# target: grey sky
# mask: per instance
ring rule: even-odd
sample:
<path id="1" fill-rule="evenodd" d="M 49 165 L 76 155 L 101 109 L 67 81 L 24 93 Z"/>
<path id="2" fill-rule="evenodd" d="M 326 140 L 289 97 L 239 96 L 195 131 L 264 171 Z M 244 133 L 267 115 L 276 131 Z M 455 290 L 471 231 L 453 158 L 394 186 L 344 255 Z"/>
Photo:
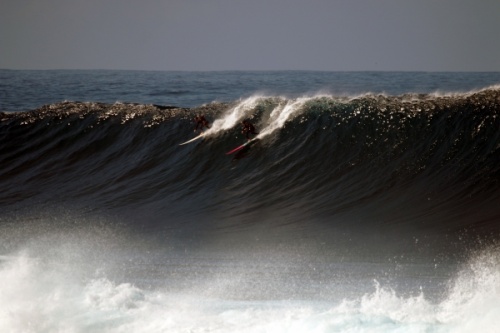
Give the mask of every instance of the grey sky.
<path id="1" fill-rule="evenodd" d="M 46 0 L 1 0 L 0 5 L 0 68 L 15 69 L 132 69 L 155 70 L 351 70 L 500 71 L 500 0 L 494 0 Z"/>

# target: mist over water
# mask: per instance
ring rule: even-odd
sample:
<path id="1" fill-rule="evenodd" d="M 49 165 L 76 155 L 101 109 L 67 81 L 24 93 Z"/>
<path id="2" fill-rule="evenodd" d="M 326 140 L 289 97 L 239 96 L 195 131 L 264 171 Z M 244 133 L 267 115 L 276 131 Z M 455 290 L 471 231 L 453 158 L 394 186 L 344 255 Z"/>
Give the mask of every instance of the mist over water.
<path id="1" fill-rule="evenodd" d="M 0 294 L 1 314 L 0 329 L 11 332 L 50 332 L 55 331 L 90 332 L 178 332 L 199 331 L 232 332 L 236 330 L 247 332 L 351 332 L 398 332 L 402 330 L 412 332 L 472 332 L 478 329 L 484 332 L 495 332 L 498 326 L 498 305 L 499 251 L 495 248 L 483 249 L 461 265 L 451 277 L 447 268 L 439 275 L 439 269 L 434 268 L 433 285 L 442 278 L 439 298 L 434 296 L 433 290 L 412 285 L 398 286 L 415 278 L 423 282 L 422 276 L 398 274 L 390 263 L 353 262 L 324 265 L 300 262 L 290 254 L 275 258 L 272 252 L 265 257 L 242 260 L 221 260 L 221 256 L 199 257 L 181 255 L 174 259 L 170 256 L 155 263 L 151 262 L 151 253 L 147 263 L 137 258 L 137 248 L 132 251 L 107 239 L 98 246 L 95 235 L 80 235 L 76 241 L 71 235 L 50 238 L 50 244 L 31 244 L 19 252 L 1 258 L 0 281 L 5 287 Z M 135 246 L 135 242 L 128 238 L 128 246 Z M 411 269 L 428 269 L 425 265 Z M 401 264 L 401 270 L 412 266 Z M 132 276 L 135 283 L 127 282 Z"/>

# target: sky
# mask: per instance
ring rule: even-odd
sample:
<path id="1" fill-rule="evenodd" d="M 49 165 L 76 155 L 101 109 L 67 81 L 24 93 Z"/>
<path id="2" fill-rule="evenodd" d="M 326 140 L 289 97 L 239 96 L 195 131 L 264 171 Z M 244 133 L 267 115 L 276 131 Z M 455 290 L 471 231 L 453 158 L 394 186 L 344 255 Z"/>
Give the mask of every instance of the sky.
<path id="1" fill-rule="evenodd" d="M 106 69 L 210 71 L 215 70 L 275 70 L 378 71 L 500 71 L 500 0 L 495 0 L 44 0 L 0 0 L 0 69 Z"/>

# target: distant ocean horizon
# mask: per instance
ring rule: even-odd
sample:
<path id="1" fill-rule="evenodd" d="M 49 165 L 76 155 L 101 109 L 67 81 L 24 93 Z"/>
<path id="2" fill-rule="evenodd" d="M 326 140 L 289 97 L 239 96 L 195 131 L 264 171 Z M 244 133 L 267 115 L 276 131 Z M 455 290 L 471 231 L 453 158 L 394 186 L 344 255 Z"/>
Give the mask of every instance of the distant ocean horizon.
<path id="1" fill-rule="evenodd" d="M 0 70 L 0 285 L 0 332 L 425 332 L 495 332 L 500 326 L 500 100 L 500 72 L 402 72 L 222 71 L 206 72 L 89 70 Z M 255 142 L 235 154 L 226 153 L 247 141 L 240 125 L 246 119 L 256 127 Z M 180 144 L 196 137 L 194 116 L 202 114 L 210 121 L 204 137 L 185 145 Z"/>
<path id="2" fill-rule="evenodd" d="M 457 93 L 477 90 L 498 84 L 500 72 L 397 72 L 369 71 L 349 72 L 295 70 L 285 71 L 160 71 L 126 70 L 0 70 L 0 111 L 26 111 L 48 104 L 66 101 L 86 101 L 111 103 L 122 102 L 149 104 L 171 105 L 181 107 L 194 107 L 215 101 L 228 102 L 248 97 L 254 94 L 283 95 L 288 98 L 319 93 L 329 93 L 333 95 L 355 95 L 367 93 L 397 95 L 408 93 Z"/>

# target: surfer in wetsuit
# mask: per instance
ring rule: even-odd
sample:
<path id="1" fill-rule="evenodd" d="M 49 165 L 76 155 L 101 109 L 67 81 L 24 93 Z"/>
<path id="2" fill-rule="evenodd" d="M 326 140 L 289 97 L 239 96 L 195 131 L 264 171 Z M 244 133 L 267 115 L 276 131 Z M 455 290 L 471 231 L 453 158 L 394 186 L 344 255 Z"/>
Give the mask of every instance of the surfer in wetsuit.
<path id="1" fill-rule="evenodd" d="M 209 123 L 203 115 L 197 115 L 194 119 L 196 123 L 196 125 L 194 131 L 195 133 L 199 128 L 201 132 L 202 130 L 203 132 L 204 127 L 209 128 Z"/>
<path id="2" fill-rule="evenodd" d="M 255 135 L 259 133 L 255 132 L 255 128 L 249 121 L 245 120 L 242 123 L 242 134 L 245 134 L 247 140 L 250 140 L 250 134 L 254 134 Z"/>

